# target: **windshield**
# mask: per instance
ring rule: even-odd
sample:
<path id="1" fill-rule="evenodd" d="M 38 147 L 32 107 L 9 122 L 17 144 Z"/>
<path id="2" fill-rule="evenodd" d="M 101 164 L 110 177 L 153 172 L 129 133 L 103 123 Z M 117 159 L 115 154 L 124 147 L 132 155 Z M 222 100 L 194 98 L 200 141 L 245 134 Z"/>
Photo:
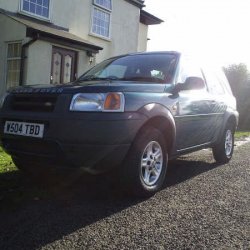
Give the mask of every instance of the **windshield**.
<path id="1" fill-rule="evenodd" d="M 171 83 L 175 70 L 177 58 L 176 54 L 168 54 L 161 53 L 157 54 L 143 54 L 131 55 L 109 59 L 99 64 L 90 70 L 78 79 L 81 81 L 102 80 L 120 80 L 131 81 L 146 82 L 167 83 Z"/>

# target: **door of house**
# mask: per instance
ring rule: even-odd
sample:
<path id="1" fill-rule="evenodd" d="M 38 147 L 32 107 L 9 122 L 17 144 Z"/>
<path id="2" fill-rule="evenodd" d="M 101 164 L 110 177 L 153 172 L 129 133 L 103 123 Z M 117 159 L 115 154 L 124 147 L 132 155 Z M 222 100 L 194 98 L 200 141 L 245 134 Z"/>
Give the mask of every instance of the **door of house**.
<path id="1" fill-rule="evenodd" d="M 74 51 L 61 48 L 57 47 L 53 47 L 52 54 L 51 78 L 51 83 L 54 84 L 64 83 L 68 83 L 75 80 L 76 76 L 76 52 Z"/>

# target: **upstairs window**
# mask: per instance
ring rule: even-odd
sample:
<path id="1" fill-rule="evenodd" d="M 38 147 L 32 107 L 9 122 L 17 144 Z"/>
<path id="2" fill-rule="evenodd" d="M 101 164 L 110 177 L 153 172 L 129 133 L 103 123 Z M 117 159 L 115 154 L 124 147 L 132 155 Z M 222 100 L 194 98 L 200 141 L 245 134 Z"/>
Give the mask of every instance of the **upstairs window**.
<path id="1" fill-rule="evenodd" d="M 110 38 L 110 28 L 111 18 L 112 4 L 111 0 L 94 0 L 93 11 L 92 16 L 92 20 L 91 33 L 105 38 Z"/>
<path id="2" fill-rule="evenodd" d="M 111 0 L 94 0 L 94 4 L 106 9 L 111 11 L 112 9 L 112 5 Z"/>
<path id="3" fill-rule="evenodd" d="M 21 11 L 44 19 L 49 19 L 50 15 L 50 4 L 51 0 L 21 0 Z"/>

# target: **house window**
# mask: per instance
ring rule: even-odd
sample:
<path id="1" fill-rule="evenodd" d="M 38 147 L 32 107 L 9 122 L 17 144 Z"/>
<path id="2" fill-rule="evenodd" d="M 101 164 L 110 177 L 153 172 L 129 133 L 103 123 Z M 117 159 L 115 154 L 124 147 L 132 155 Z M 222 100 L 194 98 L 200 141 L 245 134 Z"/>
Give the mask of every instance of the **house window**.
<path id="1" fill-rule="evenodd" d="M 21 11 L 37 16 L 42 18 L 49 19 L 49 15 L 50 3 L 51 0 L 21 0 Z"/>
<path id="2" fill-rule="evenodd" d="M 110 37 L 110 29 L 111 15 L 112 5 L 111 0 L 94 0 L 94 4 L 92 16 L 92 25 L 91 29 L 92 33 L 103 37 L 108 38 Z"/>
<path id="3" fill-rule="evenodd" d="M 14 87 L 19 85 L 20 70 L 21 58 L 21 43 L 10 43 L 9 45 L 8 43 L 7 56 L 7 78 L 6 80 L 7 84 L 7 88 Z"/>
<path id="4" fill-rule="evenodd" d="M 111 11 L 112 9 L 112 5 L 111 0 L 94 0 L 94 4 L 106 9 Z"/>

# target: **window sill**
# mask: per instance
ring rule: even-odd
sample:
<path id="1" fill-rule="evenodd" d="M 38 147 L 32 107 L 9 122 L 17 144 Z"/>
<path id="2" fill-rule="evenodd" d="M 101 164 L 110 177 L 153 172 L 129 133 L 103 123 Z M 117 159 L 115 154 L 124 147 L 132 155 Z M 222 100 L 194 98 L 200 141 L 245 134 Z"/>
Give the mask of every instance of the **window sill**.
<path id="1" fill-rule="evenodd" d="M 52 23 L 52 20 L 49 18 L 45 18 L 44 16 L 44 18 L 34 14 L 27 12 L 23 11 L 19 11 L 18 13 L 25 16 L 36 19 L 42 21 L 49 23 Z"/>
<path id="2" fill-rule="evenodd" d="M 111 38 L 105 37 L 102 36 L 91 32 L 90 31 L 89 36 L 90 36 L 101 39 L 108 42 L 111 42 Z"/>

